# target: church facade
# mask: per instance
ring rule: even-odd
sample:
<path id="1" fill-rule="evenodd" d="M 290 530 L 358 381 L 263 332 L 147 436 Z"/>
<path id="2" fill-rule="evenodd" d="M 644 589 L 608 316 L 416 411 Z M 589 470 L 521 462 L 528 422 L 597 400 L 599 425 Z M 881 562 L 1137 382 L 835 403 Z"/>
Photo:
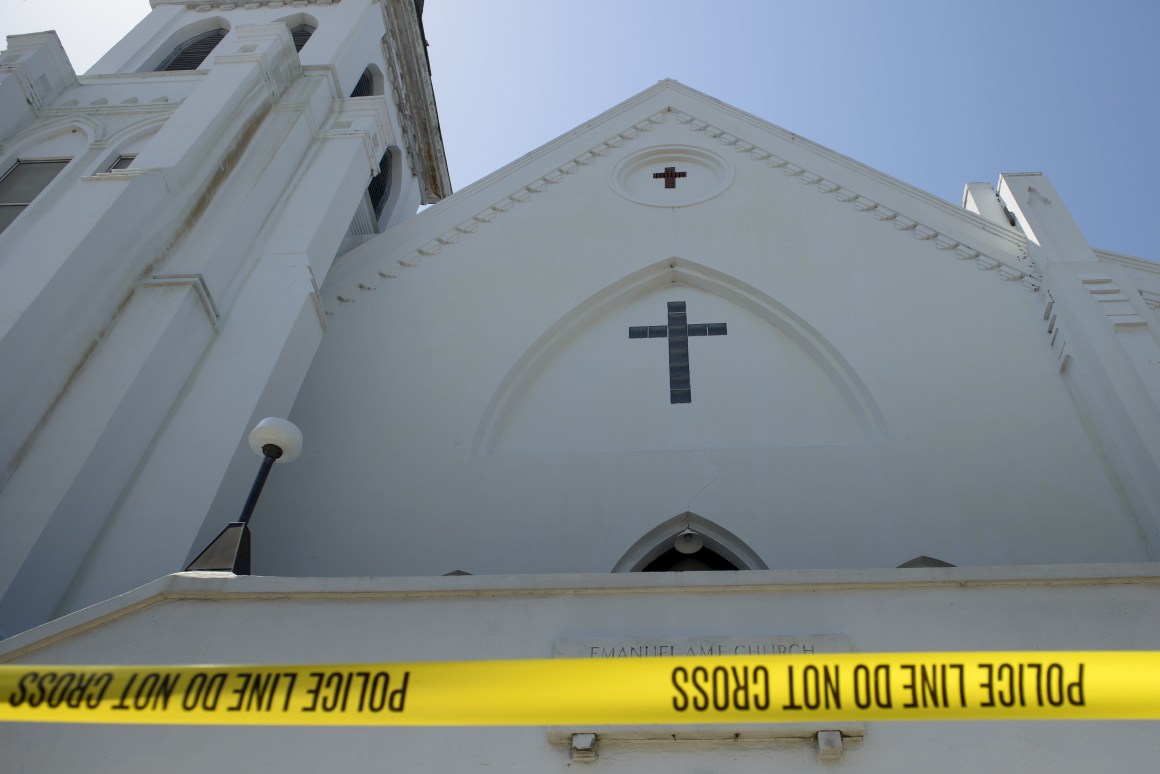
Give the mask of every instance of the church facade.
<path id="1" fill-rule="evenodd" d="M 15 663 L 303 663 L 858 651 L 1155 649 L 1160 638 L 1160 266 L 1090 246 L 1049 179 L 1040 173 L 1002 174 L 997 185 L 968 183 L 958 207 L 674 81 L 664 81 L 451 196 L 417 4 L 403 0 L 225 3 L 154 0 L 152 13 L 85 76 L 75 75 L 52 33 L 11 37 L 0 64 L 0 198 L 0 247 L 0 453 L 5 464 L 0 514 L 0 658 Z M 203 769 L 205 746 L 279 770 L 410 768 L 446 772 L 484 764 L 531 772 L 574 764 L 624 771 L 922 771 L 1148 769 L 1155 728 L 1149 724 L 948 723 L 653 728 L 598 727 L 433 730 L 84 728 L 10 727 L 0 731 L 27 769 Z M 250 427 L 268 415 L 288 416 L 305 436 L 300 458 L 275 468 L 253 518 L 253 576 L 179 572 L 237 514 L 258 464 L 245 440 Z"/>

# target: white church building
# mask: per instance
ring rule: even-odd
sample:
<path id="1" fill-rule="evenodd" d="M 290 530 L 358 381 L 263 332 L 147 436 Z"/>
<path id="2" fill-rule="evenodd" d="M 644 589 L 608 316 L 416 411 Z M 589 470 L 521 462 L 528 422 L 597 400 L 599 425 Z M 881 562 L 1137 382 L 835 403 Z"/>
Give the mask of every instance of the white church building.
<path id="1" fill-rule="evenodd" d="M 54 32 L 9 36 L 0 67 L 0 663 L 318 663 L 580 657 L 668 651 L 725 653 L 1160 649 L 1160 264 L 1092 247 L 1043 173 L 1001 174 L 997 185 L 968 182 L 958 207 L 679 83 L 665 80 L 454 195 L 450 188 L 422 27 L 422 0 L 151 0 L 152 12 L 85 75 L 75 74 Z M 224 759 L 253 771 L 560 771 L 571 765 L 612 772 L 1150 771 L 1155 765 L 1155 723 L 975 723 L 795 726 L 417 729 L 0 725 L 0 770 L 200 772 Z M 238 515 L 259 465 L 246 435 L 265 416 L 288 417 L 305 436 L 299 458 L 275 465 L 250 523 L 252 575 L 182 571 Z"/>

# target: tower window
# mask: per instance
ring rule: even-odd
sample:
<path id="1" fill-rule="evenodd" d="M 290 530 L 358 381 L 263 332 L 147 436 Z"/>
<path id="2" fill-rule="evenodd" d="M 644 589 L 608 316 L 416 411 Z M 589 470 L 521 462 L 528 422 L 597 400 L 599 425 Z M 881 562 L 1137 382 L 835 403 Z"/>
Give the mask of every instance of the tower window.
<path id="1" fill-rule="evenodd" d="M 390 194 L 390 168 L 391 154 L 389 148 L 381 158 L 378 174 L 371 180 L 367 190 L 374 213 L 376 219 L 380 217 Z"/>
<path id="2" fill-rule="evenodd" d="M 159 72 L 166 71 L 172 71 L 197 70 L 212 51 L 228 32 L 224 29 L 218 28 L 194 36 L 178 46 L 155 70 Z"/>
<path id="3" fill-rule="evenodd" d="M 6 229 L 43 190 L 68 163 L 70 159 L 56 159 L 52 160 L 18 161 L 0 180 L 0 232 Z"/>
<path id="4" fill-rule="evenodd" d="M 128 168 L 136 157 L 136 153 L 131 155 L 120 155 L 103 171 L 110 172 Z"/>
<path id="5" fill-rule="evenodd" d="M 304 23 L 290 27 L 290 32 L 296 51 L 300 52 L 315 31 L 316 27 Z"/>
<path id="6" fill-rule="evenodd" d="M 370 68 L 364 70 L 350 95 L 351 98 L 371 96 L 374 94 L 374 78 Z"/>

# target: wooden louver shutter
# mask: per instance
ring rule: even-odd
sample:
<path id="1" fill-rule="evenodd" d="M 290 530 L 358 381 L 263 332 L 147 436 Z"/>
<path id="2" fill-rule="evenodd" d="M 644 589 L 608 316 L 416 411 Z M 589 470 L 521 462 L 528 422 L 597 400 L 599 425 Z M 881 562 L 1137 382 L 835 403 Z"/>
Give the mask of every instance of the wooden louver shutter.
<path id="1" fill-rule="evenodd" d="M 225 29 L 218 28 L 198 35 L 184 42 L 165 60 L 158 66 L 157 71 L 177 71 L 198 69 L 211 52 L 227 33 Z"/>
<path id="2" fill-rule="evenodd" d="M 389 197 L 390 187 L 390 151 L 388 150 L 382 156 L 379 167 L 379 173 L 371 180 L 367 190 L 369 195 L 372 207 L 376 218 L 380 216 Z"/>
<path id="3" fill-rule="evenodd" d="M 374 88 L 373 77 L 371 70 L 369 68 L 363 71 L 363 72 L 351 93 L 350 98 L 372 96 Z"/>
<path id="4" fill-rule="evenodd" d="M 315 27 L 307 24 L 300 24 L 290 28 L 290 32 L 296 51 L 300 52 L 315 30 Z"/>

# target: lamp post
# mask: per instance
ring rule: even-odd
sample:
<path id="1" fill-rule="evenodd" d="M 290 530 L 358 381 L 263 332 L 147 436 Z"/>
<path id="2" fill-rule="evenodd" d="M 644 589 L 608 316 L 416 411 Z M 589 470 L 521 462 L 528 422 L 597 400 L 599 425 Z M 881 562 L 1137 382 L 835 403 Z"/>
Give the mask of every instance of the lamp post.
<path id="1" fill-rule="evenodd" d="M 282 463 L 293 461 L 300 455 L 302 444 L 302 432 L 289 421 L 277 418 L 265 418 L 249 434 L 248 441 L 252 450 L 262 457 L 262 462 L 238 520 L 228 524 L 202 552 L 186 567 L 186 571 L 209 571 L 230 572 L 236 575 L 250 575 L 250 532 L 248 524 L 271 469 L 276 461 Z"/>

